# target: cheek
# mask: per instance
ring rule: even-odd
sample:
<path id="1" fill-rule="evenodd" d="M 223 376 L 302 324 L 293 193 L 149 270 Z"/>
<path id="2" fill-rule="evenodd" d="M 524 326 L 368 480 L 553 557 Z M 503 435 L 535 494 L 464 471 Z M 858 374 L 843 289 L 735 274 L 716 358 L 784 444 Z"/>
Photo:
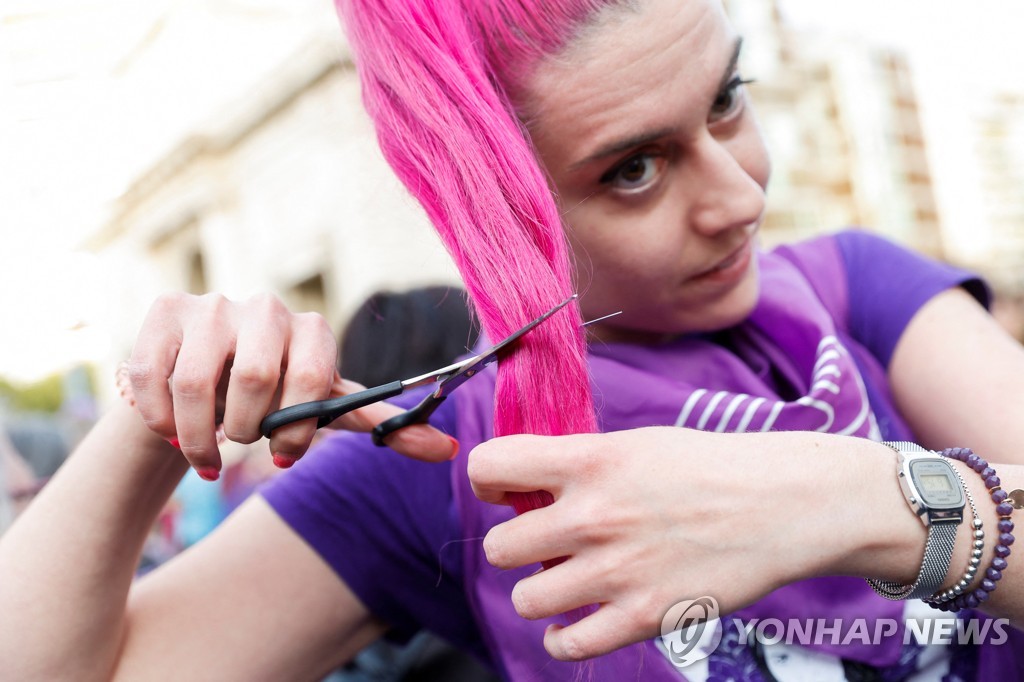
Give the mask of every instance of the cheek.
<path id="1" fill-rule="evenodd" d="M 584 210 L 577 209 L 568 231 L 572 255 L 580 283 L 609 287 L 658 279 L 679 266 L 679 254 L 682 247 L 677 238 L 681 231 L 668 229 L 664 226 L 678 221 L 678 212 L 673 219 L 671 211 L 659 211 L 629 219 L 610 215 L 597 203 Z"/>
<path id="2" fill-rule="evenodd" d="M 578 281 L 581 286 L 592 287 L 605 282 L 622 270 L 624 262 L 628 261 L 620 240 L 606 237 L 607 231 L 602 229 L 602 225 L 590 222 L 584 227 L 575 227 L 570 230 L 570 246 Z"/>

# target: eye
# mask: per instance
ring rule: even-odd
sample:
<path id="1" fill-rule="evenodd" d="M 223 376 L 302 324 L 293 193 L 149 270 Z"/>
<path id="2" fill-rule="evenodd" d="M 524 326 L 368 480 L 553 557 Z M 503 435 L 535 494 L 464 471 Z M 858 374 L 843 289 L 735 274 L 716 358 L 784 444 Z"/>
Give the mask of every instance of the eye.
<path id="1" fill-rule="evenodd" d="M 739 89 L 745 85 L 755 81 L 752 79 L 744 79 L 737 75 L 730 80 L 722 91 L 718 94 L 711 107 L 711 118 L 715 120 L 726 118 L 737 109 L 742 102 L 742 98 Z"/>
<path id="2" fill-rule="evenodd" d="M 620 191 L 629 193 L 638 192 L 648 187 L 656 180 L 662 165 L 660 158 L 648 153 L 642 153 L 631 157 L 602 176 L 600 180 L 602 184 L 607 184 Z"/>

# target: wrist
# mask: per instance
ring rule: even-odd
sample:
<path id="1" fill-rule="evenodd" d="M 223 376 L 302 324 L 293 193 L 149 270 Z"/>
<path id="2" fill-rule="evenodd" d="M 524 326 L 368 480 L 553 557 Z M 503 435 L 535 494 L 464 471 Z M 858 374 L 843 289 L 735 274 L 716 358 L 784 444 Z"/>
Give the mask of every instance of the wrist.
<path id="1" fill-rule="evenodd" d="M 912 582 L 892 581 L 874 576 L 868 578 L 867 582 L 875 592 L 889 600 L 930 599 L 939 594 L 948 576 L 958 533 L 969 507 L 969 523 L 980 524 L 973 498 L 967 489 L 962 478 L 946 457 L 909 441 L 884 442 L 897 455 L 897 480 L 912 513 L 927 528 L 927 538 L 918 574 Z M 978 558 L 973 558 L 964 574 L 964 588 L 977 570 Z M 974 553 L 980 556 L 981 550 L 976 548 Z"/>
<path id="2" fill-rule="evenodd" d="M 927 531 L 909 510 L 896 478 L 894 452 L 880 443 L 853 437 L 805 432 L 771 433 L 773 447 L 785 447 L 785 456 L 778 459 L 783 484 L 775 496 L 783 500 L 785 515 L 778 520 L 788 528 L 784 566 L 786 582 L 828 575 L 847 575 L 856 576 L 881 575 L 896 580 L 904 578 L 912 582 L 920 566 Z"/>
<path id="3" fill-rule="evenodd" d="M 129 582 L 142 545 L 155 519 L 189 466 L 181 454 L 146 427 L 134 409 L 118 400 L 103 415 L 39 494 L 10 532 L 28 533 L 26 537 L 59 537 L 59 557 L 88 555 L 105 567 L 99 575 L 106 583 Z"/>
<path id="4" fill-rule="evenodd" d="M 188 468 L 188 463 L 179 450 L 147 427 L 136 409 L 126 402 L 116 401 L 102 417 L 76 450 L 72 457 L 88 460 L 90 468 L 112 479 L 123 479 L 136 485 L 148 486 L 166 477 L 177 481 Z"/>
<path id="5" fill-rule="evenodd" d="M 877 578 L 905 585 L 914 583 L 920 570 L 929 532 L 908 505 L 898 480 L 896 453 L 886 445 L 868 440 L 850 438 L 844 453 L 849 459 L 842 470 L 832 472 L 834 490 L 841 492 L 833 498 L 832 512 L 842 525 L 836 531 L 838 542 L 832 563 L 825 568 L 828 574 Z"/>
<path id="6" fill-rule="evenodd" d="M 136 452 L 147 451 L 172 452 L 180 452 L 166 439 L 148 427 L 143 420 L 141 415 L 133 403 L 121 400 L 115 400 L 101 418 L 98 424 L 111 431 L 111 436 L 115 431 L 122 440 L 121 445 Z"/>
<path id="7" fill-rule="evenodd" d="M 865 576 L 874 590 L 888 599 L 918 598 L 943 611 L 976 607 L 993 592 L 1013 540 L 1009 518 L 1011 506 L 995 472 L 983 459 L 964 448 L 950 448 L 940 453 L 924 450 L 914 443 L 885 443 L 897 453 L 898 462 L 896 476 L 909 512 L 891 517 L 892 534 L 877 526 L 873 533 L 878 533 L 876 546 L 863 552 L 869 566 L 855 566 L 857 574 Z M 921 547 L 920 532 L 911 533 L 906 518 L 924 521 L 915 527 L 924 529 L 925 541 Z M 877 520 L 886 516 L 876 514 L 869 517 Z M 994 544 L 986 542 L 985 537 L 995 540 Z M 902 569 L 894 561 L 904 562 Z M 991 561 L 988 571 L 983 567 Z M 896 542 L 886 543 L 888 537 Z"/>

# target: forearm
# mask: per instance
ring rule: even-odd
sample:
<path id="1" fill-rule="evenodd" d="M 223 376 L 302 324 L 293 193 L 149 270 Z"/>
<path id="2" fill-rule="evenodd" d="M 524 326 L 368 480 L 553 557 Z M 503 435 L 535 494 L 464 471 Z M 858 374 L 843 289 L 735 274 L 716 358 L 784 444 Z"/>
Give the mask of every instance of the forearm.
<path id="1" fill-rule="evenodd" d="M 118 404 L 101 420 L 29 508 L 0 541 L 0 679 L 95 679 L 108 675 L 120 645 L 127 596 L 141 550 L 152 523 L 188 467 L 180 453 L 148 431 L 132 408 Z"/>

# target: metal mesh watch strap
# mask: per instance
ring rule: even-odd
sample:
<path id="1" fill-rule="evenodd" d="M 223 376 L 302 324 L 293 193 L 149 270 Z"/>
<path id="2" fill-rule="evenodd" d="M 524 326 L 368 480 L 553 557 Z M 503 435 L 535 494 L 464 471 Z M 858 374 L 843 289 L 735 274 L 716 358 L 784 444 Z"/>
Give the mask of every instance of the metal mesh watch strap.
<path id="1" fill-rule="evenodd" d="M 958 529 L 958 524 L 950 523 L 941 523 L 928 526 L 928 535 L 921 569 L 913 585 L 903 585 L 899 583 L 868 578 L 868 583 L 877 593 L 886 598 L 892 600 L 921 599 L 932 595 L 940 589 L 947 575 Z"/>
<path id="2" fill-rule="evenodd" d="M 928 525 L 928 534 L 921 569 L 913 585 L 903 585 L 899 583 L 869 578 L 866 582 L 880 595 L 891 600 L 920 599 L 936 593 L 945 581 L 954 549 L 959 523 L 949 522 L 938 522 Z M 887 442 L 883 443 L 897 452 L 937 454 L 911 442 Z"/>

